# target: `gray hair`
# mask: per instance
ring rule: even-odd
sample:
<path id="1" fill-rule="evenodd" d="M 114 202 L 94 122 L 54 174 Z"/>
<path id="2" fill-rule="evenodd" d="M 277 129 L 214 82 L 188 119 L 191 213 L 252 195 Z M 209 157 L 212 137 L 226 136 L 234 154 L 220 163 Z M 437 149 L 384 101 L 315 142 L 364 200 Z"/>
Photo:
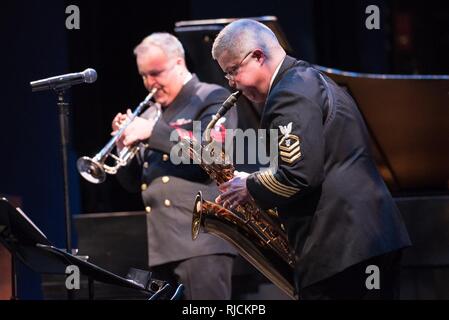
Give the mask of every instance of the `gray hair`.
<path id="1" fill-rule="evenodd" d="M 233 58 L 241 57 L 244 55 L 257 48 L 262 49 L 269 59 L 272 48 L 280 47 L 279 42 L 274 33 L 266 26 L 254 20 L 248 19 L 241 19 L 231 23 L 221 30 L 214 42 L 212 49 L 212 56 L 216 61 L 225 51 Z"/>
<path id="2" fill-rule="evenodd" d="M 146 53 L 149 49 L 150 46 L 156 46 L 163 50 L 167 57 L 172 58 L 180 58 L 185 59 L 185 52 L 183 47 L 180 41 L 176 37 L 169 33 L 161 32 L 156 32 L 158 33 L 153 33 L 142 40 L 142 41 L 134 50 L 134 54 L 137 56 Z"/>

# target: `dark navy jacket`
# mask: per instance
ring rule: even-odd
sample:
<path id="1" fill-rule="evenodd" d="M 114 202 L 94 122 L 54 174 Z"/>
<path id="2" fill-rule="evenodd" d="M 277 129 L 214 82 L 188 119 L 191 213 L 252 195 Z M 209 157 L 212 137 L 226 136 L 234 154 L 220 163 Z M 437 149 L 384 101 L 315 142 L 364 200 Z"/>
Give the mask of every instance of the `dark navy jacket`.
<path id="1" fill-rule="evenodd" d="M 277 207 L 282 221 L 287 229 L 290 243 L 297 255 L 296 272 L 296 282 L 298 290 L 335 274 L 363 260 L 399 249 L 410 245 L 409 237 L 399 212 L 370 155 L 367 130 L 356 105 L 352 98 L 331 80 L 306 63 L 287 56 L 275 78 L 262 114 L 260 128 L 277 129 L 279 133 L 278 148 L 278 167 L 271 170 L 257 172 L 250 175 L 246 183 L 250 193 L 259 205 L 265 208 Z"/>

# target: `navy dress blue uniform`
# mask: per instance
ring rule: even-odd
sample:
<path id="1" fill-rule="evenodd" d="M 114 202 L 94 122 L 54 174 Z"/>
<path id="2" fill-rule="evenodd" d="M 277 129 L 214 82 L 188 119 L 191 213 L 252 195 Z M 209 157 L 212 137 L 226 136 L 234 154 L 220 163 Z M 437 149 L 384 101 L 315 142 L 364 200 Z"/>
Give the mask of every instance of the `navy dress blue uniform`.
<path id="1" fill-rule="evenodd" d="M 289 241 L 296 254 L 295 283 L 301 298 L 363 298 L 366 293 L 365 281 L 368 276 L 362 266 L 372 259 L 379 259 L 373 262 L 381 264 L 386 260 L 385 269 L 380 268 L 380 279 L 386 280 L 382 273 L 391 275 L 391 267 L 398 268 L 398 259 L 393 255 L 411 244 L 408 234 L 399 212 L 370 155 L 367 131 L 362 118 L 353 99 L 330 79 L 305 62 L 286 56 L 273 82 L 262 114 L 260 128 L 277 129 L 279 133 L 278 150 L 278 164 L 276 168 L 251 174 L 247 180 L 247 188 L 254 199 L 263 208 L 277 208 L 281 219 L 287 229 Z M 334 286 L 352 286 L 348 279 L 353 279 L 355 288 L 345 295 L 343 287 L 339 288 Z M 323 288 L 308 296 L 308 288 L 319 288 L 324 283 Z M 349 272 L 350 276 L 338 278 L 345 272 Z M 331 279 L 340 279 L 333 284 Z"/>
<path id="2" fill-rule="evenodd" d="M 191 132 L 193 128 L 193 121 L 201 121 L 201 130 L 205 129 L 211 118 L 230 94 L 228 90 L 216 85 L 200 82 L 194 74 L 170 105 L 164 108 L 161 116 L 156 123 L 150 138 L 144 142 L 148 145 L 131 164 L 119 171 L 118 178 L 122 185 L 131 192 L 140 189 L 147 214 L 149 263 L 155 278 L 182 283 L 186 286 L 184 297 L 188 299 L 229 299 L 231 294 L 231 286 L 232 264 L 236 251 L 230 244 L 213 235 L 203 234 L 193 242 L 191 234 L 192 213 L 196 194 L 200 189 L 208 200 L 213 200 L 219 194 L 216 185 L 198 165 L 190 164 L 174 165 L 170 159 L 170 151 L 177 141 L 170 141 L 170 136 L 175 129 L 181 135 Z M 234 129 L 237 123 L 237 116 L 235 111 L 226 115 L 227 119 L 221 126 Z"/>

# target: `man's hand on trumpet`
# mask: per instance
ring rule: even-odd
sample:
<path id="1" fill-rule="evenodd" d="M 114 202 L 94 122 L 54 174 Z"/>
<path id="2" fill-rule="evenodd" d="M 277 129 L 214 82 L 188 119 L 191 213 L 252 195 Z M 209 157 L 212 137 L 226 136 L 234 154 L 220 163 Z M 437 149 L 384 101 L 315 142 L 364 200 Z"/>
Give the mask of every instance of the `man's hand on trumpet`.
<path id="1" fill-rule="evenodd" d="M 150 120 L 145 119 L 140 117 L 135 117 L 134 119 L 126 128 L 119 139 L 117 139 L 116 145 L 120 151 L 123 147 L 127 147 L 132 145 L 139 141 L 145 140 L 150 138 L 154 127 L 155 121 L 150 119 Z M 125 125 L 127 124 L 129 120 L 132 116 L 132 112 L 129 108 L 126 114 L 118 113 L 114 119 L 113 118 L 112 127 L 113 131 L 111 133 L 112 136 L 116 135 L 119 130 Z"/>
<path id="2" fill-rule="evenodd" d="M 129 119 L 127 114 L 118 113 L 115 117 L 112 122 L 112 129 L 111 136 L 115 136 L 122 127 L 127 123 L 128 119 Z M 121 150 L 125 147 L 123 143 L 123 134 L 121 138 L 116 140 L 116 145 L 119 152 Z M 131 110 L 127 108 L 127 113 L 131 112 Z"/>

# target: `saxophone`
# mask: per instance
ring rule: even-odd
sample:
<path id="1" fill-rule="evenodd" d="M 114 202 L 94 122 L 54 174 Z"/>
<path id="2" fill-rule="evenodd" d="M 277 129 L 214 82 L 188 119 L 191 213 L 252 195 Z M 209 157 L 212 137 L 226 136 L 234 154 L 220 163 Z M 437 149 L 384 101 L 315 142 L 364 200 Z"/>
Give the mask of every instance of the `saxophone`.
<path id="1" fill-rule="evenodd" d="M 298 299 L 294 286 L 294 255 L 289 246 L 286 232 L 279 220 L 275 209 L 263 210 L 253 203 L 245 203 L 229 210 L 213 202 L 204 200 L 201 192 L 198 192 L 195 201 L 192 220 L 192 237 L 194 241 L 201 232 L 211 233 L 233 244 L 241 255 L 280 289 L 293 299 Z M 221 150 L 218 158 L 222 160 L 207 164 L 202 157 L 204 151 L 212 153 L 217 150 L 207 149 L 211 144 L 210 131 L 215 125 L 219 118 L 223 116 L 235 103 L 241 93 L 237 91 L 227 99 L 207 127 L 205 133 L 205 139 L 208 145 L 203 145 L 189 138 L 183 139 L 182 143 L 188 151 L 189 157 L 201 166 L 211 178 L 219 185 L 234 178 L 234 167 L 226 158 L 225 153 Z"/>

